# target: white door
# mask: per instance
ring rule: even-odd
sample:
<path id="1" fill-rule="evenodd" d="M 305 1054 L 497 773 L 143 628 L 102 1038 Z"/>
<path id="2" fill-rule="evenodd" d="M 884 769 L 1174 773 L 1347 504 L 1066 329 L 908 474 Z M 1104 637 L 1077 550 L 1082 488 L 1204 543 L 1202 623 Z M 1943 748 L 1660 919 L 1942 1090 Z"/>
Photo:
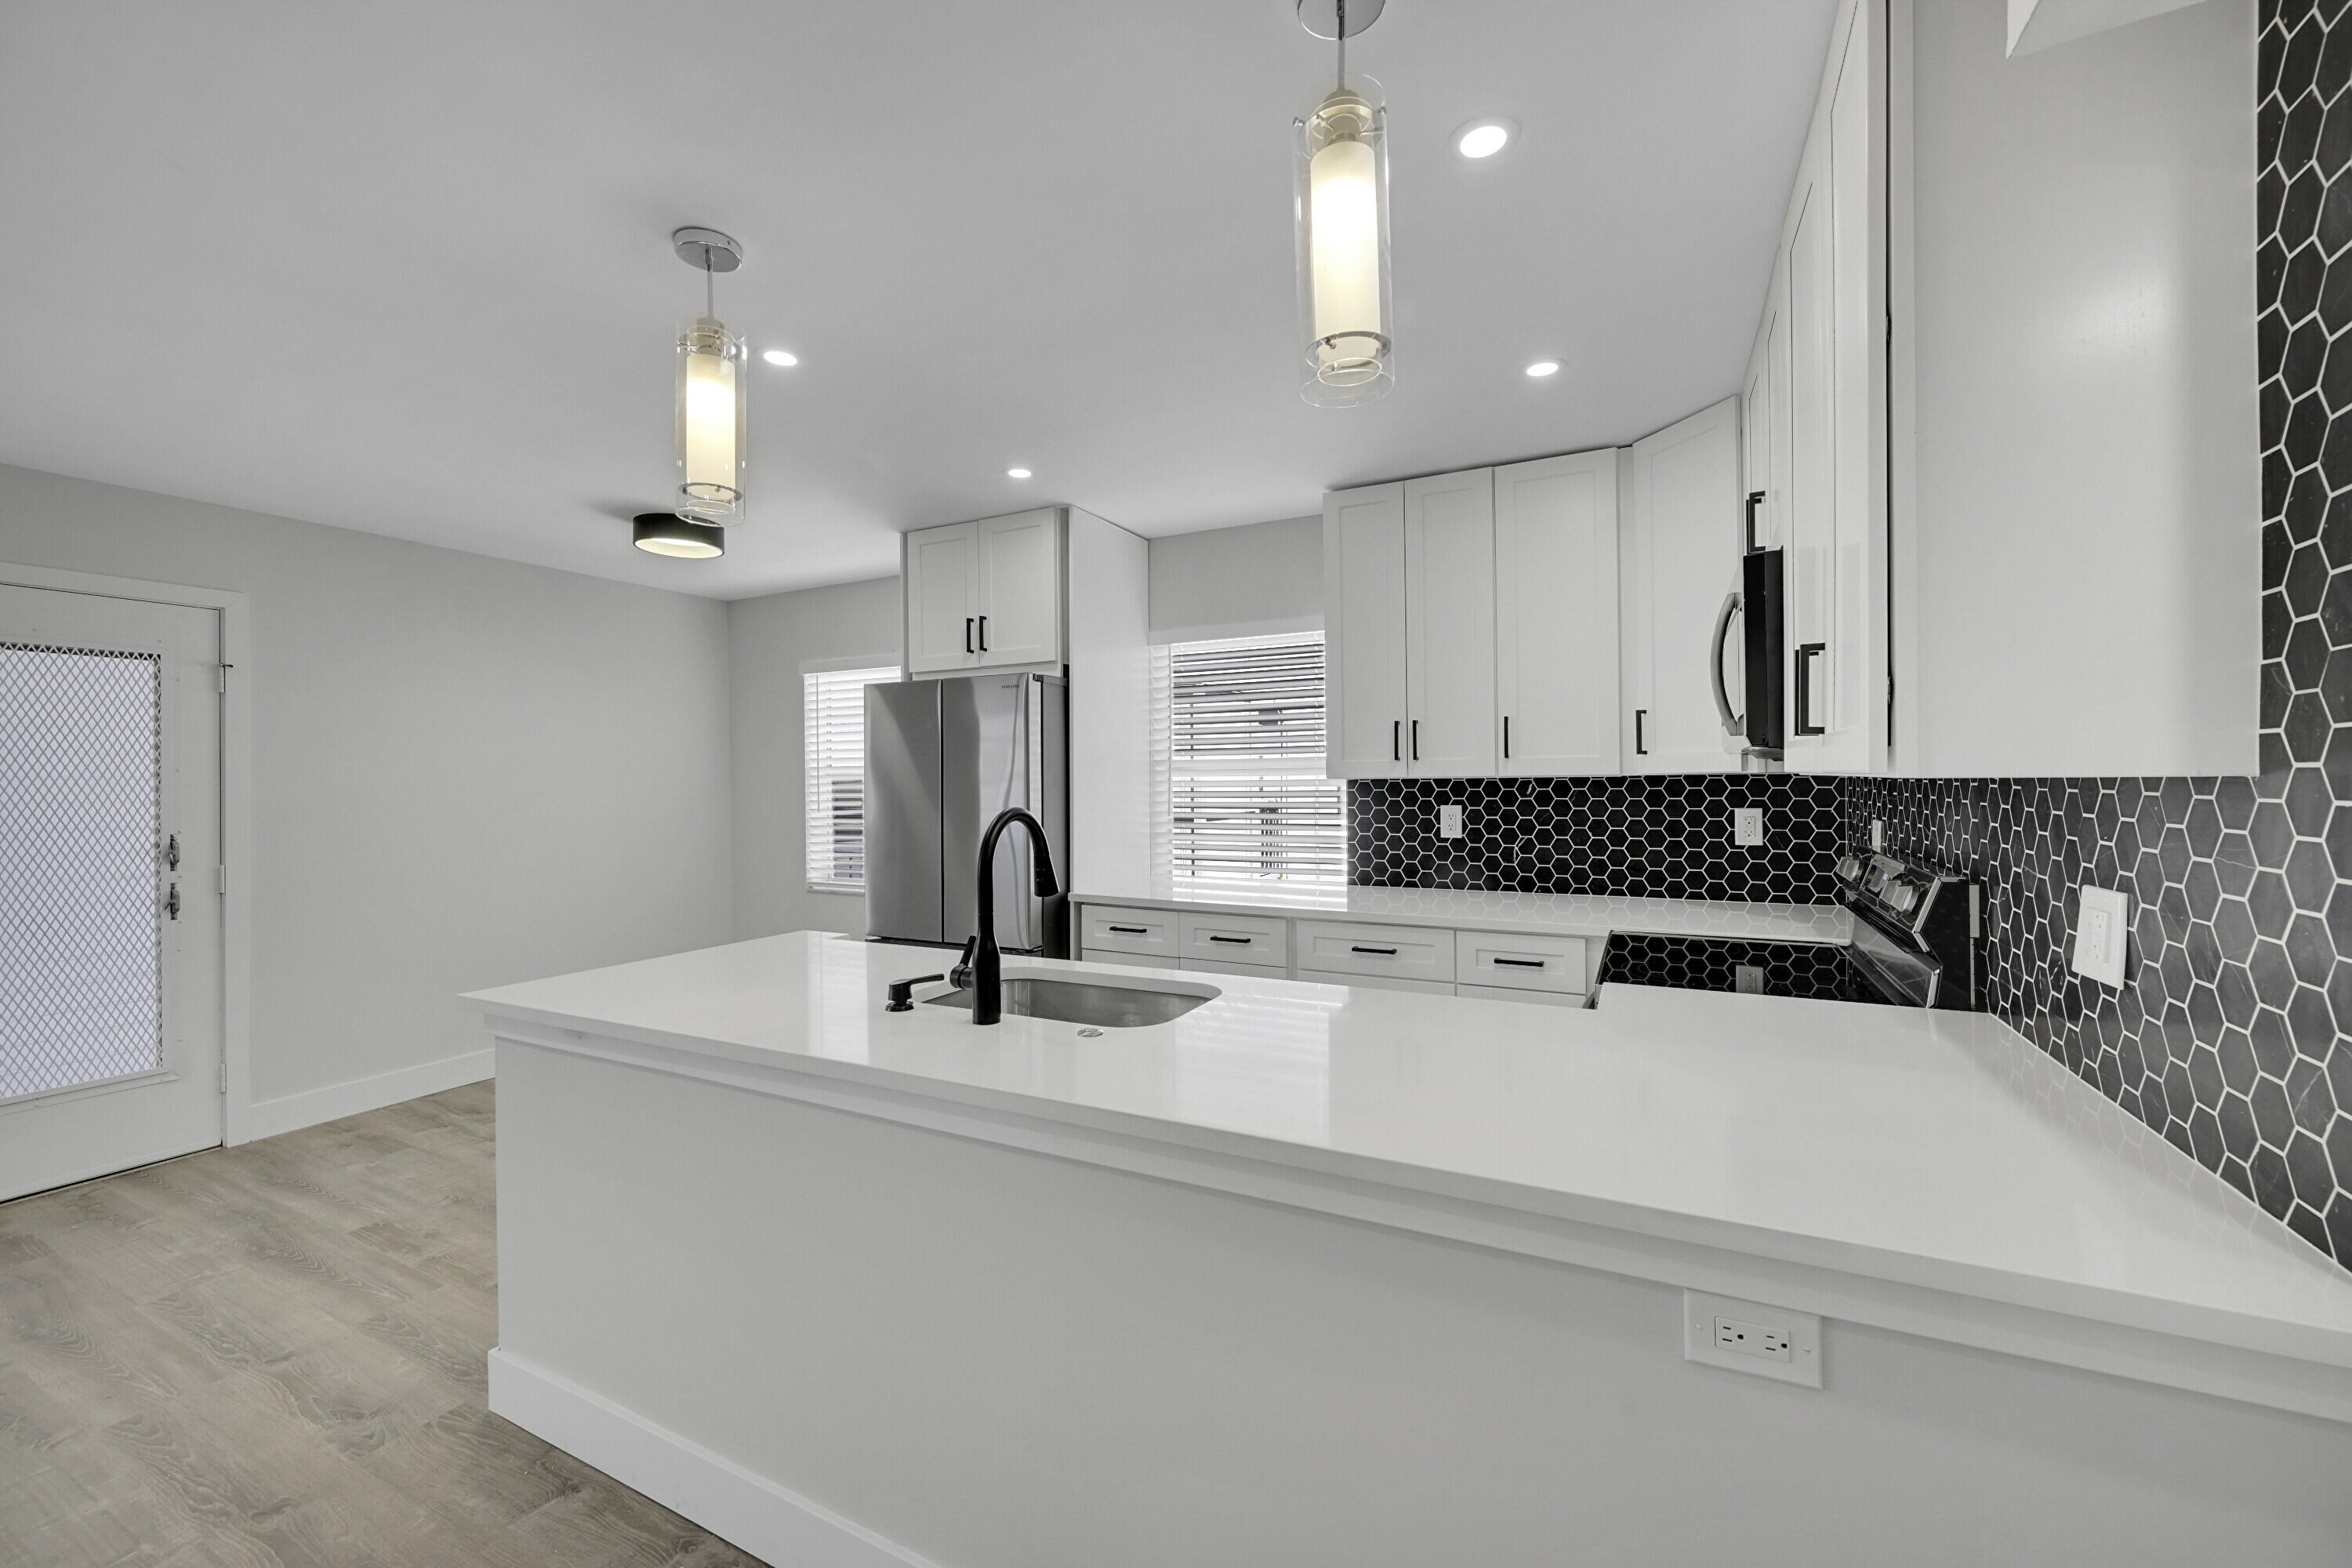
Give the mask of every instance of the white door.
<path id="1" fill-rule="evenodd" d="M 1626 685 L 1622 763 L 1627 773 L 1738 771 L 1740 757 L 1724 745 L 1717 635 L 1727 597 L 1738 586 L 1742 539 L 1738 399 L 1730 398 L 1638 442 L 1631 448 L 1633 499 L 1622 544 Z"/>
<path id="2" fill-rule="evenodd" d="M 1060 662 L 1060 561 L 1058 514 L 1054 508 L 975 523 L 980 562 L 978 662 L 983 668 Z"/>
<path id="3" fill-rule="evenodd" d="M 1540 776 L 1616 773 L 1619 766 L 1620 692 L 1617 451 L 1608 449 L 1498 468 L 1493 471 L 1498 769 L 1502 774 Z"/>
<path id="4" fill-rule="evenodd" d="M 223 1135 L 219 627 L 216 611 L 0 584 L 0 1199 L 43 1190 L 219 1143 Z"/>
<path id="5" fill-rule="evenodd" d="M 1407 668 L 1406 763 L 1412 775 L 1450 778 L 1490 776 L 1495 773 L 1496 745 L 1493 470 L 1482 468 L 1404 482 Z"/>
<path id="6" fill-rule="evenodd" d="M 1402 776 L 1405 773 L 1404 729 L 1406 714 L 1406 603 L 1403 529 L 1403 485 L 1391 484 L 1326 495 L 1324 522 L 1327 686 L 1327 777 Z"/>
<path id="7" fill-rule="evenodd" d="M 907 535 L 905 567 L 907 668 L 909 675 L 969 668 L 978 663 L 978 619 L 980 612 L 980 556 L 972 523 L 919 531 Z"/>

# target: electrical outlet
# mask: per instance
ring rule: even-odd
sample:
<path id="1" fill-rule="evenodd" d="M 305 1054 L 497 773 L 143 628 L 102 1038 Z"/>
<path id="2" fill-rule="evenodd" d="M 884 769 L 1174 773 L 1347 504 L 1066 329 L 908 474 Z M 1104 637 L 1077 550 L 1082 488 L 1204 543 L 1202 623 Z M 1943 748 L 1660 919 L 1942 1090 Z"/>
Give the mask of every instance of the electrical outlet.
<path id="1" fill-rule="evenodd" d="M 1735 807 L 1733 813 L 1734 844 L 1739 847 L 1761 847 L 1764 843 L 1764 813 L 1762 807 Z"/>
<path id="2" fill-rule="evenodd" d="M 2074 972 L 2097 983 L 2118 988 L 2124 984 L 2129 921 L 2130 896 L 2124 891 L 2084 885 L 2079 891 L 2077 930 L 2069 965 Z"/>
<path id="3" fill-rule="evenodd" d="M 1765 970 L 1760 964 L 1738 963 L 1734 965 L 1735 993 L 1760 994 L 1765 993 Z"/>
<path id="4" fill-rule="evenodd" d="M 1438 813 L 1438 833 L 1441 839 L 1461 839 L 1465 835 L 1464 817 L 1465 808 L 1461 804 L 1441 804 Z"/>
<path id="5" fill-rule="evenodd" d="M 1820 1347 L 1821 1320 L 1817 1315 L 1692 1290 L 1685 1290 L 1685 1360 L 1818 1389 L 1822 1386 Z"/>

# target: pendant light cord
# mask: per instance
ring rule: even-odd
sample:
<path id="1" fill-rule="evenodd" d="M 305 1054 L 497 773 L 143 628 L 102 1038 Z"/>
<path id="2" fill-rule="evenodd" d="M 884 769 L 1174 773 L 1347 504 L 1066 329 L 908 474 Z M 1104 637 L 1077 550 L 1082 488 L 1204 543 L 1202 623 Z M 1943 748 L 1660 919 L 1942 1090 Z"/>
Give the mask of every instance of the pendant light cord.
<path id="1" fill-rule="evenodd" d="M 1345 89 L 1345 55 L 1347 33 L 1346 17 L 1346 0 L 1336 0 L 1338 60 L 1337 89 Z"/>
<path id="2" fill-rule="evenodd" d="M 706 245 L 703 249 L 706 278 L 706 318 L 715 317 L 715 299 L 713 273 L 710 262 L 710 248 Z"/>

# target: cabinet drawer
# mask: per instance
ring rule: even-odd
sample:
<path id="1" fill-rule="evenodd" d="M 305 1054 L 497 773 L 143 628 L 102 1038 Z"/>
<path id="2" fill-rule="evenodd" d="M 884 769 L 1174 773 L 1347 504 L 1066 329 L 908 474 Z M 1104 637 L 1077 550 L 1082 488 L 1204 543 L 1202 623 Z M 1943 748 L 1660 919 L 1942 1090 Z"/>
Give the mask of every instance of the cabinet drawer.
<path id="1" fill-rule="evenodd" d="M 1082 906 L 1081 936 L 1082 952 L 1090 954 L 1098 952 L 1176 957 L 1178 917 L 1173 912 L 1088 904 Z"/>
<path id="2" fill-rule="evenodd" d="M 1133 953 L 1103 949 L 1095 949 L 1083 954 L 1087 961 L 1103 963 L 1150 969 L 1174 970 L 1180 967 L 1180 961 L 1171 953 Z"/>
<path id="3" fill-rule="evenodd" d="M 1523 990 L 1464 983 L 1455 986 L 1454 991 L 1458 996 L 1568 1008 L 1581 1008 L 1589 999 L 1584 994 Z"/>
<path id="4" fill-rule="evenodd" d="M 1197 958 L 1277 968 L 1286 967 L 1288 962 L 1288 921 L 1279 919 L 1186 912 L 1178 917 L 1181 954 L 1187 961 Z"/>
<path id="5" fill-rule="evenodd" d="M 1585 993 L 1588 989 L 1585 938 L 1513 933 L 1457 932 L 1455 977 L 1461 982 L 1485 986 L 1553 993 Z"/>
<path id="6" fill-rule="evenodd" d="M 1269 980 L 1284 980 L 1287 978 L 1286 971 L 1281 967 L 1233 962 L 1206 956 L 1197 957 L 1189 954 L 1181 962 L 1181 969 L 1184 972 L 1215 973 Z"/>
<path id="7" fill-rule="evenodd" d="M 1412 927 L 1301 921 L 1297 925 L 1297 966 L 1305 978 L 1308 970 L 1324 975 L 1381 976 L 1402 980 L 1451 983 L 1454 977 L 1455 944 L 1453 931 Z"/>

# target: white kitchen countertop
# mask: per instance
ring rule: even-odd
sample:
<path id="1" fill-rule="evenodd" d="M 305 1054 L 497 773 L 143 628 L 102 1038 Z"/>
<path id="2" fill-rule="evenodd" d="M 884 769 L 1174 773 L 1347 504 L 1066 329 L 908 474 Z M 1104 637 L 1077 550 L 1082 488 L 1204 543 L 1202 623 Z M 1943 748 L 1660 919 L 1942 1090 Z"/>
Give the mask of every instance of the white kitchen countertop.
<path id="1" fill-rule="evenodd" d="M 1216 997 L 1173 1023 L 1079 1037 L 1075 1025 L 1019 1016 L 981 1030 L 958 1008 L 881 1009 L 887 981 L 942 968 L 945 952 L 799 932 L 475 993 L 467 999 L 507 1036 L 570 1049 L 587 1036 L 645 1047 L 647 1064 L 699 1062 L 748 1083 L 758 1073 L 986 1118 L 1067 1130 L 1077 1144 L 1148 1147 L 1164 1170 L 1242 1161 L 1339 1184 L 1619 1237 L 1625 1258 L 1667 1244 L 1750 1260 L 1799 1286 L 1810 1268 L 1910 1294 L 1876 1321 L 1932 1332 L 1966 1300 L 2000 1303 L 2076 1325 L 2042 1340 L 2105 1327 L 2290 1359 L 2325 1384 L 2302 1407 L 2288 1378 L 2288 1405 L 2352 1420 L 2352 1278 L 1999 1021 L 1982 1015 L 1627 986 L 1604 986 L 1597 1009 L 1575 1010 L 1328 985 L 1008 959 L 1007 974 L 1085 970 Z M 2021 1351 L 2096 1367 L 2166 1366 L 2174 1352 Z M 2011 1349 L 1997 1324 L 1946 1336 Z"/>
<path id="2" fill-rule="evenodd" d="M 1284 916 L 1604 938 L 1614 931 L 1844 944 L 1851 941 L 1851 915 L 1843 906 L 1360 886 L 1288 888 L 1262 895 L 1249 889 L 1178 889 L 1159 888 L 1152 896 L 1124 896 L 1082 892 L 1071 895 L 1077 903 L 1169 910 Z"/>

